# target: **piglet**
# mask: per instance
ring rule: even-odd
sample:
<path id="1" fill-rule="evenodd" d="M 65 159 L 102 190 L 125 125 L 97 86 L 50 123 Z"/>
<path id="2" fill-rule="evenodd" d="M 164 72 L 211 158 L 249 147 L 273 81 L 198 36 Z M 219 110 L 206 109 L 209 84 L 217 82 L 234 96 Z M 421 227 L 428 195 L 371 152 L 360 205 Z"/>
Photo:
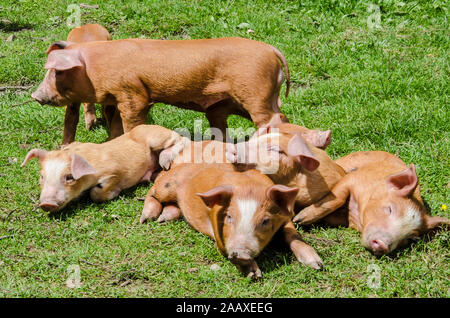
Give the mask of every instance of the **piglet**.
<path id="1" fill-rule="evenodd" d="M 303 242 L 290 220 L 293 214 L 293 207 L 298 188 L 292 188 L 281 185 L 276 185 L 266 176 L 255 170 L 251 170 L 244 172 L 236 172 L 231 164 L 179 164 L 158 176 L 148 194 L 145 203 L 141 223 L 148 219 L 157 219 L 167 221 L 177 219 L 183 216 L 193 228 L 215 240 L 221 253 L 239 268 L 246 275 L 257 279 L 262 275 L 255 259 L 277 231 L 282 228 L 285 239 L 300 262 L 317 269 L 322 266 L 322 261 L 313 248 Z"/>
<path id="2" fill-rule="evenodd" d="M 174 145 L 178 142 L 182 142 L 184 138 L 172 131 L 163 127 L 155 125 L 140 125 L 116 139 L 100 144 L 74 142 L 60 150 L 48 151 L 40 149 L 34 149 L 29 152 L 22 164 L 23 167 L 31 158 L 37 158 L 41 164 L 40 183 L 41 190 L 40 201 L 40 207 L 46 211 L 58 211 L 65 207 L 69 202 L 79 197 L 84 191 L 89 190 L 91 198 L 95 201 L 104 201 L 113 199 L 123 190 L 144 181 L 149 181 L 152 175 L 158 168 L 158 153 L 163 150 Z"/>
<path id="3" fill-rule="evenodd" d="M 173 165 L 181 163 L 236 163 L 237 159 L 237 153 L 236 144 L 230 143 L 226 143 L 216 140 L 204 140 L 202 141 L 193 141 L 186 143 L 180 143 L 161 152 L 159 159 L 160 165 L 167 170 Z M 284 115 L 280 114 L 275 114 L 272 118 L 269 123 L 257 130 L 250 139 L 251 146 L 257 146 L 257 141 L 258 137 L 267 134 L 271 128 L 283 124 L 282 127 L 285 127 L 285 131 L 290 134 L 299 134 L 306 141 L 318 148 L 324 149 L 331 143 L 331 131 L 312 130 L 305 127 L 291 124 L 284 124 Z M 238 168 L 246 169 L 245 164 Z"/>
<path id="4" fill-rule="evenodd" d="M 325 151 L 314 146 L 305 140 L 303 127 L 286 123 L 278 123 L 273 126 L 269 126 L 259 130 L 246 142 L 236 144 L 234 153 L 227 151 L 227 158 L 237 166 L 251 166 L 270 177 L 274 183 L 299 188 L 296 199 L 296 209 L 308 206 L 328 194 L 335 184 L 345 175 L 345 171 L 329 157 Z"/>
<path id="5" fill-rule="evenodd" d="M 378 151 L 356 152 L 335 161 L 349 173 L 338 182 L 327 196 L 303 210 L 295 216 L 294 221 L 304 225 L 313 223 L 322 219 L 328 223 L 348 225 L 362 233 L 362 245 L 376 255 L 381 255 L 390 253 L 399 247 L 406 245 L 409 239 L 414 239 L 442 224 L 449 224 L 449 220 L 446 218 L 429 215 L 421 199 L 416 170 L 414 164 L 408 166 L 399 158 L 386 152 Z M 344 213 L 339 208 L 345 205 L 348 200 L 348 212 Z M 337 222 L 340 217 L 341 222 Z"/>

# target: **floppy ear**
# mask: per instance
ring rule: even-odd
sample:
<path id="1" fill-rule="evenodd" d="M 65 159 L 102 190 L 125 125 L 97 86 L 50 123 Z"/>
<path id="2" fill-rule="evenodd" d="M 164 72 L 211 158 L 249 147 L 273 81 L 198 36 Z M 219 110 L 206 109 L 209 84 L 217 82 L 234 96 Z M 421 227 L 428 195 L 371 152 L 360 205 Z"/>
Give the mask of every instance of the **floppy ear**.
<path id="1" fill-rule="evenodd" d="M 24 165 L 30 160 L 34 158 L 39 158 L 37 159 L 41 162 L 46 156 L 48 152 L 46 150 L 38 149 L 33 149 L 29 151 L 20 167 L 26 166 Z"/>
<path id="2" fill-rule="evenodd" d="M 81 58 L 79 51 L 77 50 L 65 49 L 67 50 L 54 50 L 49 53 L 47 61 L 44 67 L 46 69 L 54 69 L 60 71 L 71 69 L 77 67 L 81 67 L 84 65 Z"/>
<path id="3" fill-rule="evenodd" d="M 202 193 L 196 193 L 203 201 L 209 208 L 211 208 L 215 205 L 225 205 L 231 197 L 233 192 L 232 191 L 232 187 L 229 185 L 225 185 L 223 186 L 219 186 L 212 189 L 206 192 Z"/>
<path id="4" fill-rule="evenodd" d="M 392 175 L 388 177 L 387 182 L 387 186 L 389 191 L 393 191 L 395 193 L 400 196 L 406 197 L 407 196 L 412 195 L 418 184 L 418 179 L 415 167 L 412 163 L 407 169 L 397 174 Z"/>
<path id="5" fill-rule="evenodd" d="M 303 167 L 310 171 L 314 171 L 319 167 L 320 163 L 319 161 L 304 140 L 300 135 L 296 134 L 290 139 L 288 145 L 288 149 L 287 154 L 290 156 L 299 157 L 300 163 Z"/>
<path id="6" fill-rule="evenodd" d="M 46 52 L 47 56 L 51 51 L 56 50 L 64 49 L 70 44 L 74 42 L 64 41 L 56 41 L 58 42 L 53 42 L 49 47 Z"/>
<path id="7" fill-rule="evenodd" d="M 425 217 L 425 231 L 427 232 L 436 228 L 442 225 L 450 225 L 450 220 L 446 218 L 442 217 L 434 216 L 430 216 L 426 214 Z"/>
<path id="8" fill-rule="evenodd" d="M 223 227 L 225 214 L 223 209 L 211 209 L 216 205 L 220 205 L 224 206 L 230 199 L 232 195 L 232 187 L 228 185 L 220 186 L 203 193 L 196 193 L 210 209 L 209 215 L 213 229 L 214 234 L 214 238 L 216 242 L 218 248 L 223 255 L 226 256 L 226 250 L 224 242 L 223 233 Z"/>
<path id="9" fill-rule="evenodd" d="M 278 185 L 274 185 L 267 189 L 266 195 L 269 199 L 273 201 L 281 208 L 281 212 L 288 212 L 289 215 L 293 215 L 294 211 L 294 205 L 297 194 L 299 190 L 297 187 L 293 188 L 282 185 L 276 184 Z"/>
<path id="10" fill-rule="evenodd" d="M 86 175 L 93 174 L 97 173 L 97 170 L 85 159 L 79 155 L 75 154 L 72 154 L 71 159 L 71 171 L 74 179 L 77 180 Z"/>
<path id="11" fill-rule="evenodd" d="M 331 130 L 326 130 L 328 131 L 318 131 L 319 139 L 318 143 L 315 146 L 323 150 L 325 150 L 327 147 L 331 142 Z"/>

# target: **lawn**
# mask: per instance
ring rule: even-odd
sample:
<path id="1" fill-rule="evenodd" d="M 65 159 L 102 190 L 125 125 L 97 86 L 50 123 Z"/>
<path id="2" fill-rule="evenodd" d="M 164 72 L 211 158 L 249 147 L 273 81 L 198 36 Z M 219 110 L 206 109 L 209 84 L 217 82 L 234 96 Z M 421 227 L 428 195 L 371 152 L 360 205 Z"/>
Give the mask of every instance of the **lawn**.
<path id="1" fill-rule="evenodd" d="M 71 1 L 41 0 L 26 1 L 2 0 L 0 4 L 0 86 L 21 86 L 25 89 L 8 89 L 0 92 L 0 297 L 369 297 L 449 297 L 449 231 L 443 230 L 422 239 L 390 256 L 375 257 L 361 246 L 359 233 L 351 229 L 314 226 L 308 229 L 299 228 L 305 240 L 315 248 L 324 261 L 324 268 L 318 271 L 302 266 L 283 244 L 271 244 L 257 259 L 263 273 L 263 279 L 254 282 L 240 274 L 234 266 L 219 253 L 214 242 L 191 228 L 183 221 L 160 225 L 155 222 L 139 225 L 139 218 L 149 185 L 139 185 L 107 203 L 95 204 L 85 197 L 73 203 L 61 213 L 50 215 L 39 209 L 39 165 L 35 160 L 22 169 L 19 165 L 31 148 L 56 149 L 62 140 L 64 109 L 32 103 L 17 105 L 28 100 L 44 75 L 45 51 L 51 42 L 65 39 L 70 29 L 66 22 L 71 14 L 67 9 Z M 86 0 L 92 7 L 81 7 L 81 23 L 100 23 L 110 31 L 114 39 L 133 37 L 161 39 L 189 39 L 237 36 L 260 40 L 276 46 L 285 56 L 289 64 L 293 88 L 287 99 L 282 93 L 282 110 L 292 122 L 312 128 L 332 129 L 333 139 L 326 152 L 334 159 L 352 152 L 364 150 L 382 150 L 397 154 L 406 162 L 416 164 L 423 196 L 432 215 L 450 216 L 444 205 L 450 205 L 449 122 L 449 28 L 447 20 L 449 8 L 447 1 L 285 1 L 218 1 L 92 1 Z M 171 128 L 186 127 L 192 131 L 195 119 L 202 119 L 204 131 L 209 127 L 203 114 L 157 103 L 149 113 L 148 122 Z M 103 125 L 88 133 L 81 114 L 76 140 L 101 143 L 107 139 L 107 131 Z M 229 118 L 229 127 L 252 127 L 252 122 L 237 116 Z M 73 289 L 68 282 L 80 269 L 80 285 Z M 217 264 L 220 268 L 212 271 L 211 264 Z"/>

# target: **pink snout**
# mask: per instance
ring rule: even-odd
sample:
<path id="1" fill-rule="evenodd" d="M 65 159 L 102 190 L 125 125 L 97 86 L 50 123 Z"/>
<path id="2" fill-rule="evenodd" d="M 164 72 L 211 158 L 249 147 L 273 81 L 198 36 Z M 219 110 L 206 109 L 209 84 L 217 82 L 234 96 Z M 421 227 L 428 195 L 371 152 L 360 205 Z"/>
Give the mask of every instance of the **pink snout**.
<path id="1" fill-rule="evenodd" d="M 242 251 L 234 251 L 229 254 L 228 258 L 233 264 L 237 264 L 243 266 L 248 265 L 252 262 L 253 258 L 247 253 Z"/>
<path id="2" fill-rule="evenodd" d="M 386 243 L 379 239 L 372 239 L 369 241 L 369 245 L 371 249 L 375 255 L 379 255 L 388 254 L 389 252 L 389 248 L 387 244 Z"/>
<path id="3" fill-rule="evenodd" d="M 42 105 L 46 104 L 46 100 L 43 97 L 39 92 L 40 91 L 36 91 L 32 93 L 31 96 L 33 99 Z"/>
<path id="4" fill-rule="evenodd" d="M 45 201 L 40 203 L 40 208 L 47 212 L 51 212 L 56 211 L 59 207 L 59 205 L 54 202 L 49 201 Z"/>

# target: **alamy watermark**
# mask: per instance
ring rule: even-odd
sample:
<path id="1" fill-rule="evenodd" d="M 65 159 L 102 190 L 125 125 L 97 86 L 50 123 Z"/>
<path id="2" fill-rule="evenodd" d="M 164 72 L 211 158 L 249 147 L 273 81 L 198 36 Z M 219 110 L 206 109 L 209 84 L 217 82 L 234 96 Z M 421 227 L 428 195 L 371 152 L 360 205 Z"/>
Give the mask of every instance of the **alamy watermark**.
<path id="1" fill-rule="evenodd" d="M 375 29 L 381 29 L 381 11 L 379 6 L 375 4 L 370 4 L 367 8 L 367 13 L 371 13 L 367 19 L 367 24 L 368 28 L 372 30 Z"/>
<path id="2" fill-rule="evenodd" d="M 370 264 L 367 268 L 366 270 L 368 274 L 368 277 L 366 283 L 369 288 L 377 290 L 381 287 L 381 270 L 379 266 L 375 264 Z"/>
<path id="3" fill-rule="evenodd" d="M 81 286 L 81 273 L 80 266 L 75 264 L 74 264 L 67 266 L 67 275 L 68 277 L 66 281 L 66 286 L 69 288 L 80 288 Z"/>

